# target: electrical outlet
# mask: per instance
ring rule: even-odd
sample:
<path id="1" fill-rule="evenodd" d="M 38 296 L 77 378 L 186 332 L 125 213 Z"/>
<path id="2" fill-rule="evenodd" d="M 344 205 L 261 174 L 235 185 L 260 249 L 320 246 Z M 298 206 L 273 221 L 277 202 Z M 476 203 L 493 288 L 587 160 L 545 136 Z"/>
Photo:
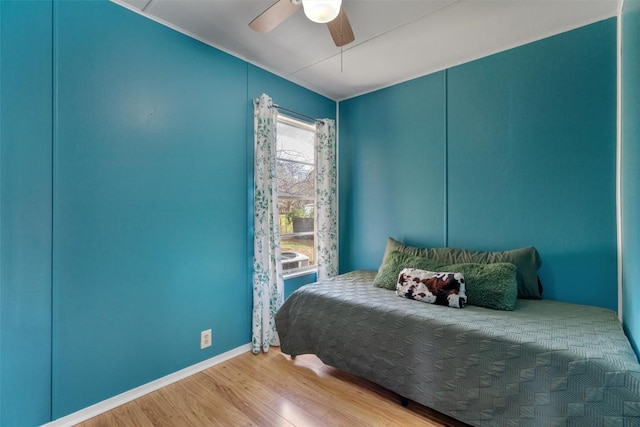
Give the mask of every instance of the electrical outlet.
<path id="1" fill-rule="evenodd" d="M 201 349 L 209 348 L 212 344 L 212 331 L 213 330 L 209 329 L 201 332 L 201 338 L 200 345 Z"/>

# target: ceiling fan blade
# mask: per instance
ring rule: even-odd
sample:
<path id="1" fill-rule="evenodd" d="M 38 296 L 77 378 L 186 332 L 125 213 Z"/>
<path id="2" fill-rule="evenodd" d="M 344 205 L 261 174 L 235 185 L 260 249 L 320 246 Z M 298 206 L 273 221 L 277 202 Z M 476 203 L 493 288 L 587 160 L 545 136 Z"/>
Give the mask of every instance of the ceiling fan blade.
<path id="1" fill-rule="evenodd" d="M 345 11 L 344 12 L 344 8 L 341 8 L 339 15 L 333 20 L 328 23 L 327 22 L 327 26 L 336 46 L 340 47 L 345 45 L 354 41 L 355 37 L 351 26 Z"/>
<path id="2" fill-rule="evenodd" d="M 290 0 L 279 0 L 254 19 L 249 25 L 255 31 L 263 33 L 267 33 L 271 31 L 279 25 L 291 15 L 300 7 L 300 3 L 295 4 Z"/>

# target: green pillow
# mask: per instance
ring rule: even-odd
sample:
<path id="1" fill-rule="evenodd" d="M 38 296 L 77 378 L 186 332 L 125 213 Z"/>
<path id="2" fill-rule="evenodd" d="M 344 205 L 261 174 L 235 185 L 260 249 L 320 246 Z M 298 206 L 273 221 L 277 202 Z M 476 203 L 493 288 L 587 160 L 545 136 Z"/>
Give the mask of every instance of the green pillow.
<path id="1" fill-rule="evenodd" d="M 435 260 L 413 255 L 399 251 L 393 251 L 385 257 L 385 261 L 380 267 L 373 283 L 374 286 L 395 291 L 400 271 L 405 268 L 415 268 L 428 271 L 462 273 L 465 280 L 465 289 L 467 297 L 467 304 L 499 310 L 515 310 L 518 288 L 516 277 L 517 270 L 516 266 L 510 263 L 498 263 L 488 264 L 472 263 L 444 264 Z"/>
<path id="2" fill-rule="evenodd" d="M 405 268 L 416 268 L 429 271 L 438 271 L 444 263 L 421 257 L 417 257 L 407 253 L 403 253 L 399 251 L 394 251 L 388 255 L 383 263 L 380 267 L 376 276 L 373 282 L 374 286 L 391 290 L 396 290 L 399 275 L 401 270 Z"/>
<path id="3" fill-rule="evenodd" d="M 489 308 L 497 310 L 504 310 L 511 311 L 515 309 L 517 299 L 518 287 L 516 277 L 517 267 L 510 263 L 495 263 L 489 264 L 467 263 L 461 263 L 442 266 L 440 271 L 444 271 L 462 273 L 465 279 L 465 290 L 467 297 L 467 304 Z"/>
<path id="4" fill-rule="evenodd" d="M 383 259 L 383 266 L 387 256 L 394 251 L 399 251 L 404 253 L 434 260 L 445 264 L 468 263 L 490 264 L 495 263 L 510 263 L 515 265 L 517 269 L 518 298 L 542 299 L 542 288 L 539 284 L 537 272 L 541 265 L 541 260 L 537 251 L 534 247 L 524 248 L 499 252 L 470 251 L 465 249 L 447 248 L 421 248 L 406 245 L 389 237 Z"/>

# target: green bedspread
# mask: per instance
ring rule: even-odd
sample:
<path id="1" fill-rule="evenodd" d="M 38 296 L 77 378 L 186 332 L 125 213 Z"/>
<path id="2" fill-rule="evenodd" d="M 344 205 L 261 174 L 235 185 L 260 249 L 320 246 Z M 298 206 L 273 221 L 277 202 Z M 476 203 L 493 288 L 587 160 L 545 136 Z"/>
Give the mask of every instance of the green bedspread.
<path id="1" fill-rule="evenodd" d="M 606 426 L 640 425 L 640 366 L 614 312 L 601 308 L 543 300 L 518 300 L 516 311 L 506 312 L 471 306 L 459 309 L 423 303 L 398 297 L 394 291 L 372 287 L 375 271 L 356 271 L 302 287 L 291 295 L 278 312 L 276 322 L 283 352 L 292 355 L 314 353 L 326 364 L 367 378 L 403 396 L 473 425 L 484 426 Z"/>

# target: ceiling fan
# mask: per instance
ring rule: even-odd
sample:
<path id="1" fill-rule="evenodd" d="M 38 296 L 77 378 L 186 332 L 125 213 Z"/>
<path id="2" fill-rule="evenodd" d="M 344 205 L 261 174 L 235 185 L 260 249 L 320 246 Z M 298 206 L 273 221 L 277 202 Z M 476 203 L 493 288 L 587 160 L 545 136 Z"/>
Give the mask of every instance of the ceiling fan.
<path id="1" fill-rule="evenodd" d="M 321 23 L 326 23 L 335 44 L 339 47 L 343 46 L 354 41 L 354 34 L 346 14 L 342 6 L 342 0 L 279 0 L 255 18 L 249 25 L 253 30 L 264 33 L 270 32 L 284 21 L 302 6 L 307 17 L 314 22 Z"/>

